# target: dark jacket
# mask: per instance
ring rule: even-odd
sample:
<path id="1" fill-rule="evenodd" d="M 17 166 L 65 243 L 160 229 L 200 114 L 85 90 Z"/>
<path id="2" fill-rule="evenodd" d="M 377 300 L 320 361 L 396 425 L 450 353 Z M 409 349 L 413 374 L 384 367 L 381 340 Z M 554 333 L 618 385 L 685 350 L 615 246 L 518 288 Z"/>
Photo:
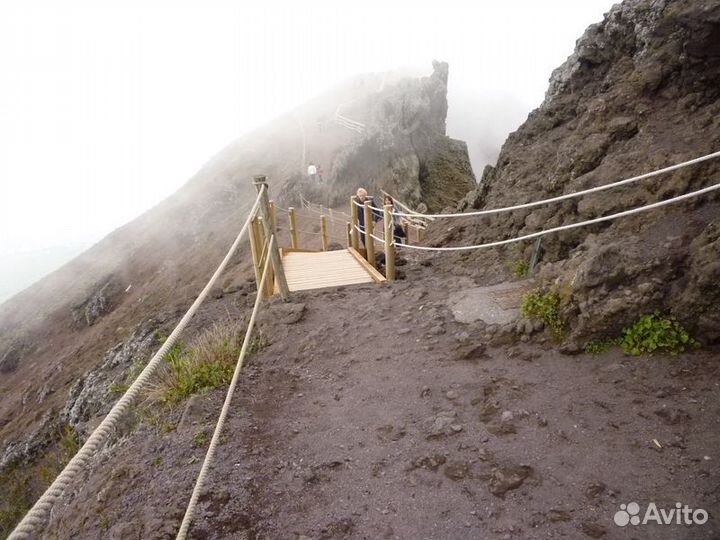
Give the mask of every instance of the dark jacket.
<path id="1" fill-rule="evenodd" d="M 369 196 L 364 200 L 368 202 L 370 206 L 374 208 L 378 208 L 378 210 L 372 209 L 372 218 L 374 223 L 383 219 L 383 215 L 372 196 Z M 360 228 L 364 230 L 365 218 L 364 213 L 364 209 L 362 206 L 358 206 L 358 223 Z M 360 203 L 359 199 L 357 203 Z"/>

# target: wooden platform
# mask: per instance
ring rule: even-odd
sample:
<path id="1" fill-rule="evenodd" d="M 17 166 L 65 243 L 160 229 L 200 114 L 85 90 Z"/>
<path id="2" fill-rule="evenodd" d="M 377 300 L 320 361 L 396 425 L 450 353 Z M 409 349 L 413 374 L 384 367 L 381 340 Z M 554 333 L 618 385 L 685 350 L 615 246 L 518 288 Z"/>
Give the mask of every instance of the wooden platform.
<path id="1" fill-rule="evenodd" d="M 282 249 L 282 262 L 290 292 L 297 291 L 386 281 L 384 277 L 376 270 L 353 248 L 343 250 L 322 252 L 290 249 Z"/>

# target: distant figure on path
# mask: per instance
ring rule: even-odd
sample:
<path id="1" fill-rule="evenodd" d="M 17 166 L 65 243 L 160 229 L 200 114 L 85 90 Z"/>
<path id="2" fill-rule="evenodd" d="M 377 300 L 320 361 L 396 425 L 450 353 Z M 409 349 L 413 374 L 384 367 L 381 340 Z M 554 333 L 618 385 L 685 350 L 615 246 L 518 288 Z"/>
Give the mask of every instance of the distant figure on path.
<path id="1" fill-rule="evenodd" d="M 322 170 L 321 165 L 318 164 L 316 168 L 316 171 L 318 182 L 323 182 Z"/>
<path id="2" fill-rule="evenodd" d="M 371 207 L 376 208 L 374 197 L 368 195 L 367 190 L 361 187 L 356 192 L 358 203 L 362 206 L 367 201 Z M 364 246 L 366 245 L 365 230 L 365 224 L 364 207 L 358 207 L 358 223 L 362 241 Z M 370 223 L 368 227 L 370 235 L 373 233 L 373 227 L 374 223 L 382 219 L 382 215 L 376 210 L 372 210 L 372 223 Z"/>
<path id="3" fill-rule="evenodd" d="M 314 180 L 316 180 L 317 170 L 317 169 L 313 162 L 310 162 L 307 172 L 309 179 Z"/>
<path id="4" fill-rule="evenodd" d="M 395 243 L 400 243 L 398 244 L 406 243 L 407 237 L 407 233 L 405 228 L 406 222 L 403 218 L 395 213 L 394 203 L 393 198 L 389 195 L 384 196 L 384 206 L 391 205 L 391 212 L 393 227 L 393 235 Z"/>

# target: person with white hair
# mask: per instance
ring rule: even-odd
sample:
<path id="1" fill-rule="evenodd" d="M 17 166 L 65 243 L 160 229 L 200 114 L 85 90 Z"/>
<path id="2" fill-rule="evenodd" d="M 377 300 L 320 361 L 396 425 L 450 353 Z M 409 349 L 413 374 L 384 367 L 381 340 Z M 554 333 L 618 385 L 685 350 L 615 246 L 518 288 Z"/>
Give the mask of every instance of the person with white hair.
<path id="1" fill-rule="evenodd" d="M 358 204 L 363 205 L 367 201 L 372 208 L 373 206 L 372 217 L 372 222 L 368 226 L 368 232 L 372 235 L 374 223 L 382 219 L 382 214 L 377 210 L 377 206 L 373 197 L 368 195 L 367 190 L 361 187 L 356 192 Z M 358 211 L 358 223 L 360 231 L 360 235 L 364 246 L 366 245 L 365 230 L 365 221 L 364 208 L 359 206 Z"/>

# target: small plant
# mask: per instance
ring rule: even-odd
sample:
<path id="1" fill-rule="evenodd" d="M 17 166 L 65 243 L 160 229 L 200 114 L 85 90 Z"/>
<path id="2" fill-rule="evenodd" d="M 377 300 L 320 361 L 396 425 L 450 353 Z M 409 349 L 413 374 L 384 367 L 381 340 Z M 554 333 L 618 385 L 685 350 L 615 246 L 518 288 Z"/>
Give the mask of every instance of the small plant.
<path id="1" fill-rule="evenodd" d="M 124 394 L 146 366 L 146 362 L 140 358 L 135 358 L 132 365 L 123 372 L 120 380 L 112 382 L 109 387 L 110 394 L 119 395 Z"/>
<path id="2" fill-rule="evenodd" d="M 529 264 L 526 260 L 522 259 L 517 259 L 511 263 L 511 271 L 514 276 L 519 278 L 523 278 L 528 276 L 529 270 Z"/>
<path id="3" fill-rule="evenodd" d="M 666 352 L 674 356 L 684 351 L 689 347 L 699 347 L 700 343 L 691 337 L 674 316 L 665 317 L 658 310 L 653 313 L 641 316 L 632 326 L 623 330 L 621 335 L 616 342 L 628 353 L 634 356 L 638 356 L 644 353 Z"/>
<path id="4" fill-rule="evenodd" d="M 150 393 L 150 397 L 164 404 L 171 405 L 188 397 L 229 383 L 233 375 L 242 345 L 242 328 L 234 323 L 224 323 L 213 326 L 187 346 L 178 340 L 165 356 L 165 361 L 158 373 L 156 383 Z M 247 353 L 252 354 L 260 350 L 265 345 L 262 336 L 255 336 L 249 345 Z"/>
<path id="5" fill-rule="evenodd" d="M 155 456 L 151 459 L 151 463 L 153 466 L 157 466 L 161 465 L 162 461 L 162 456 L 158 455 L 159 456 Z"/>
<path id="6" fill-rule="evenodd" d="M 560 316 L 560 297 L 556 292 L 550 291 L 535 290 L 526 294 L 521 305 L 521 312 L 524 317 L 530 318 L 534 317 L 539 318 L 550 331 L 554 339 L 558 341 L 562 340 L 564 336 L 565 323 Z"/>
<path id="7" fill-rule="evenodd" d="M 207 434 L 205 431 L 201 431 L 194 436 L 192 440 L 193 445 L 198 446 L 203 446 L 206 444 L 207 440 Z"/>
<path id="8" fill-rule="evenodd" d="M 64 427 L 64 434 L 61 443 L 63 451 L 63 456 L 60 457 L 63 462 L 63 466 L 68 463 L 80 448 L 79 434 L 67 423 Z"/>
<path id="9" fill-rule="evenodd" d="M 585 352 L 589 354 L 600 354 L 606 351 L 618 343 L 616 339 L 607 339 L 605 340 L 601 340 L 589 342 L 585 347 Z"/>

